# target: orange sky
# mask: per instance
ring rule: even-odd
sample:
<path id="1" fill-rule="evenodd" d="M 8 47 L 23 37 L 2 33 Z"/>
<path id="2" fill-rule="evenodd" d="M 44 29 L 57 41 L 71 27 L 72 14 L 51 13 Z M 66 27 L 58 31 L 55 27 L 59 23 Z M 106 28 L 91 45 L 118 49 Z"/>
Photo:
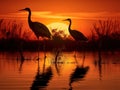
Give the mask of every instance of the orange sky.
<path id="1" fill-rule="evenodd" d="M 47 25 L 53 22 L 61 22 L 61 20 L 69 17 L 72 18 L 73 23 L 71 28 L 81 30 L 81 32 L 85 33 L 91 31 L 89 30 L 88 30 L 95 20 L 108 18 L 109 17 L 120 18 L 120 0 L 0 0 L 0 17 L 3 18 L 1 17 L 11 18 L 15 18 L 19 19 L 19 17 L 22 17 L 26 19 L 27 15 L 27 13 L 22 13 L 17 11 L 20 9 L 22 9 L 26 7 L 30 7 L 32 11 L 32 20 L 39 21 L 40 21 Z"/>
<path id="2" fill-rule="evenodd" d="M 18 9 L 26 7 L 31 7 L 33 11 L 34 10 L 46 11 L 59 12 L 84 12 L 82 11 L 87 12 L 99 12 L 97 11 L 102 12 L 100 11 L 104 12 L 102 11 L 116 12 L 120 12 L 120 7 L 119 9 L 120 4 L 120 0 L 0 0 L 0 13 L 7 12 L 13 12 Z"/>

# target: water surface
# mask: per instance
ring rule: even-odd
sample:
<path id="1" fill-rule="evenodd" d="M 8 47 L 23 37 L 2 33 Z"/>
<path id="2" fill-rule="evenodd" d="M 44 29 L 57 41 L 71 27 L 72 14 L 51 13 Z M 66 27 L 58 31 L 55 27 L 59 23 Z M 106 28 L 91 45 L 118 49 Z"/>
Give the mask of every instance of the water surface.
<path id="1" fill-rule="evenodd" d="M 120 52 L 113 52 L 115 53 L 109 52 L 101 52 L 103 53 L 99 54 L 96 52 L 86 52 L 85 54 L 82 52 L 77 52 L 76 57 L 74 57 L 74 52 L 62 52 L 58 53 L 52 52 L 47 52 L 47 56 L 48 57 L 44 58 L 44 53 L 40 51 L 39 57 L 39 61 L 37 60 L 38 56 L 37 57 L 38 53 L 36 52 L 23 52 L 22 54 L 18 52 L 0 52 L 0 90 L 120 90 Z M 22 56 L 23 54 L 24 58 L 23 60 Z"/>

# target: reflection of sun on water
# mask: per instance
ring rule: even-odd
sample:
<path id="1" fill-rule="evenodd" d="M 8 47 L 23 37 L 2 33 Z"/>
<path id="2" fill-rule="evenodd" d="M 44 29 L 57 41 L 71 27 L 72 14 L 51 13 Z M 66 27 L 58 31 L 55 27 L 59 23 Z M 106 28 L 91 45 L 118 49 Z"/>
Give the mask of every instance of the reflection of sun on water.
<path id="1" fill-rule="evenodd" d="M 57 22 L 53 22 L 55 23 L 48 24 L 47 26 L 49 29 L 51 33 L 53 31 L 51 30 L 56 30 L 56 32 L 63 31 L 63 35 L 64 34 L 68 36 L 69 34 L 68 27 L 69 26 L 63 23 Z"/>

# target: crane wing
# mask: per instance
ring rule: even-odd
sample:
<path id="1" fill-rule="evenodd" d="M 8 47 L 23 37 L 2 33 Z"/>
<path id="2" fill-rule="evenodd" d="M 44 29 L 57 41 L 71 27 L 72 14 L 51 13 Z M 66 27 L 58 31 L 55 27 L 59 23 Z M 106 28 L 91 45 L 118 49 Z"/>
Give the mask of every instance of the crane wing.
<path id="1" fill-rule="evenodd" d="M 49 30 L 44 24 L 37 22 L 33 22 L 32 25 L 33 25 L 32 29 L 37 37 L 41 36 L 42 37 L 46 37 L 50 38 L 51 34 Z"/>
<path id="2" fill-rule="evenodd" d="M 71 32 L 70 32 L 74 39 L 78 41 L 87 41 L 87 38 L 80 32 L 76 30 L 71 30 Z"/>

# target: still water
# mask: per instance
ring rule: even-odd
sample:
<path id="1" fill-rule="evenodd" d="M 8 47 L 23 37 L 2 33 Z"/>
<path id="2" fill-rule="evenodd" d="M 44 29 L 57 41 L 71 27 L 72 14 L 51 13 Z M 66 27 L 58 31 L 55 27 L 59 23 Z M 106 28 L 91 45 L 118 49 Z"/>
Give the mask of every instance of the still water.
<path id="1" fill-rule="evenodd" d="M 39 54 L 39 60 L 37 60 L 38 56 L 38 52 L 23 52 L 22 54 L 18 52 L 0 52 L 0 90 L 120 90 L 120 52 L 113 52 L 115 53 L 109 52 L 101 52 L 103 53 L 99 54 L 96 52 L 86 52 L 85 54 L 82 52 L 77 52 L 76 57 L 74 57 L 74 52 L 62 52 L 58 53 L 54 52 L 47 52 L 47 56 L 45 59 L 44 54 L 45 53 L 41 52 Z"/>

